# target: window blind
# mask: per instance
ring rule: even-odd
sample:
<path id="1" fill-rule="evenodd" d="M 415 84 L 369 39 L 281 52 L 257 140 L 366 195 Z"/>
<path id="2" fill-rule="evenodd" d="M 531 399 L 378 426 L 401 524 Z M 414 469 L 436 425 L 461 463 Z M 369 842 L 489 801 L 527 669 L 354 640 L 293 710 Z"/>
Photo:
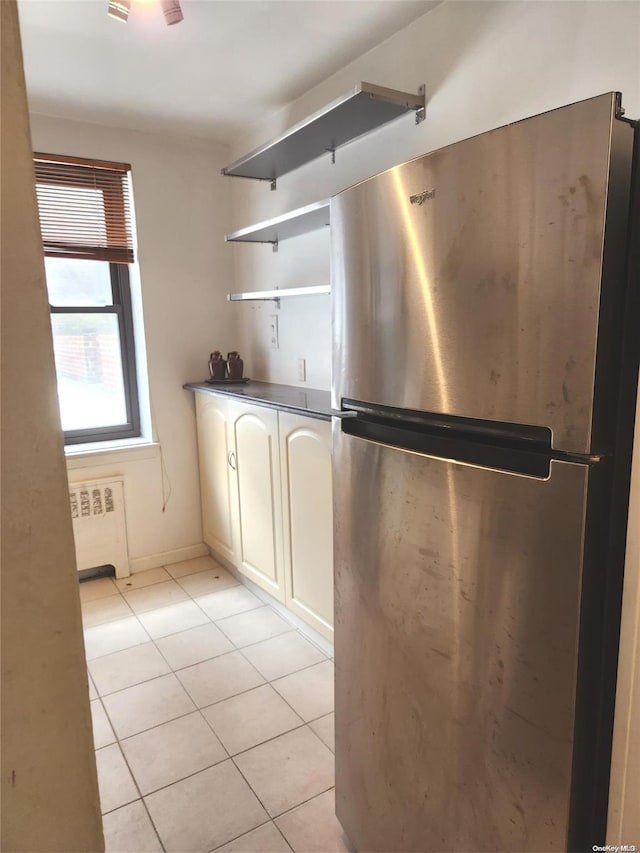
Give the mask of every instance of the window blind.
<path id="1" fill-rule="evenodd" d="M 44 252 L 48 256 L 99 260 L 120 263 L 131 263 L 134 259 L 132 227 L 132 211 L 130 185 L 130 165 L 36 153 L 34 159 L 37 198 Z"/>

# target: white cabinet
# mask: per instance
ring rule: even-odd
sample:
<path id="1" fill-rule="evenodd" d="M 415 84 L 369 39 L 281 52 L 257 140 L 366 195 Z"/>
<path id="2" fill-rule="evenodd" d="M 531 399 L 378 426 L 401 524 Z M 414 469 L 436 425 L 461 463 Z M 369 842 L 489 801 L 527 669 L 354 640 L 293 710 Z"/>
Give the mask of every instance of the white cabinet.
<path id="1" fill-rule="evenodd" d="M 235 475 L 229 463 L 232 448 L 229 439 L 233 436 L 229 426 L 228 401 L 224 398 L 206 394 L 196 394 L 196 405 L 203 530 L 204 541 L 217 553 L 235 564 L 233 509 L 233 495 Z"/>
<path id="2" fill-rule="evenodd" d="M 236 565 L 238 569 L 280 601 L 284 602 L 285 594 L 282 547 L 281 498 L 277 411 L 263 407 L 229 401 L 230 422 L 235 457 L 237 492 L 236 496 L 237 530 Z"/>
<path id="3" fill-rule="evenodd" d="M 284 557 L 287 607 L 331 641 L 333 637 L 333 540 L 331 450 L 331 423 L 283 412 L 279 412 L 279 425 L 284 542 Z"/>
<path id="4" fill-rule="evenodd" d="M 328 639 L 333 640 L 333 557 L 332 534 L 331 430 L 330 423 L 210 394 L 196 393 L 196 401 L 204 539 L 214 552 L 227 560 L 248 578 L 268 592 Z"/>

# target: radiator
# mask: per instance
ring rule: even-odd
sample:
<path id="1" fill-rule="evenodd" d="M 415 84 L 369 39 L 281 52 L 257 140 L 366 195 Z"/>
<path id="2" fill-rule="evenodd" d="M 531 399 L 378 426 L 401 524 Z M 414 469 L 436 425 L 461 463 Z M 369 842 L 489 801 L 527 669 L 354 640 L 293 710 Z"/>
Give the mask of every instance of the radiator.
<path id="1" fill-rule="evenodd" d="M 104 479 L 95 481 L 69 484 L 69 492 L 78 571 L 109 565 L 115 568 L 116 577 L 125 577 L 130 576 L 124 497 L 124 479 Z"/>

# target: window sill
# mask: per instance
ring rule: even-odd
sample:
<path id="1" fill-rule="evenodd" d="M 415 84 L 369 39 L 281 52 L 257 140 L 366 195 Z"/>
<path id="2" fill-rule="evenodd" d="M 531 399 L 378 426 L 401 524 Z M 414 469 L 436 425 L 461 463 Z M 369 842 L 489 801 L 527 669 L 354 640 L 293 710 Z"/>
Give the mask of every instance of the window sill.
<path id="1" fill-rule="evenodd" d="M 68 470 L 122 462 L 141 461 L 159 458 L 160 452 L 160 444 L 143 438 L 129 439 L 73 445 L 68 445 L 64 448 Z"/>

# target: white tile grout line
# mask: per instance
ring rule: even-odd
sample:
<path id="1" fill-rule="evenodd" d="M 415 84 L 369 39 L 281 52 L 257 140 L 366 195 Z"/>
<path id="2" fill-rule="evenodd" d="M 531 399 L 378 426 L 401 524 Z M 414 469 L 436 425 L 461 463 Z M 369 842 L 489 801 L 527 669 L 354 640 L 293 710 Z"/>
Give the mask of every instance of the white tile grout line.
<path id="1" fill-rule="evenodd" d="M 238 652 L 243 653 L 243 650 L 275 638 L 273 637 L 262 640 L 249 646 L 239 647 L 235 646 L 232 641 L 228 637 L 229 642 L 234 646 L 233 650 L 227 650 L 195 662 L 184 666 L 177 667 L 173 667 L 157 643 L 157 640 L 165 639 L 165 637 L 155 639 L 151 638 L 142 642 L 133 645 L 87 661 L 88 665 L 96 661 L 128 651 L 142 645 L 147 645 L 149 642 L 153 644 L 158 652 L 169 668 L 170 672 L 160 674 L 148 677 L 143 677 L 129 685 L 105 692 L 100 692 L 88 666 L 87 667 L 88 673 L 94 685 L 94 687 L 99 696 L 110 696 L 144 683 L 158 679 L 172 673 L 176 675 L 181 683 L 178 673 L 182 672 L 187 669 L 215 660 L 229 654 L 233 654 Z M 247 662 L 257 673 L 264 681 L 264 683 L 272 684 L 273 682 L 282 680 L 288 677 L 302 672 L 325 663 L 330 660 L 333 665 L 333 660 L 329 658 L 304 665 L 283 674 L 275 676 L 270 679 L 263 675 L 251 661 L 244 655 L 244 654 L 242 655 Z M 205 625 L 198 625 L 185 629 L 181 632 L 166 636 L 176 636 L 181 633 L 201 627 L 205 627 Z M 230 698 L 235 695 L 238 695 L 254 688 L 249 688 L 246 690 L 241 690 L 236 694 L 232 694 L 224 699 Z M 225 699 L 210 703 L 211 706 Z"/>
<path id="2" fill-rule="evenodd" d="M 185 712 L 144 729 L 134 732 L 123 737 L 118 736 L 115 727 L 111 721 L 101 696 L 99 697 L 118 743 L 151 731 L 175 720 L 181 719 L 194 713 L 199 712 L 204 716 L 203 712 L 217 705 L 227 701 L 247 694 L 262 687 L 269 686 L 273 686 L 268 682 L 263 683 L 238 692 L 217 701 L 204 706 L 199 706 L 194 703 L 194 707 Z M 311 724 L 331 715 L 334 711 L 330 711 L 306 721 L 299 714 L 282 695 L 275 691 L 277 695 L 293 712 L 300 719 L 300 723 L 281 733 L 268 738 L 229 756 L 231 758 L 235 757 L 296 729 L 308 726 L 316 738 L 317 736 L 326 748 L 333 752 L 324 742 L 311 727 Z M 203 717 L 219 741 L 220 737 L 206 717 Z M 141 683 L 149 683 L 149 681 L 158 679 L 176 673 L 168 673 L 164 675 Z M 194 701 L 186 689 L 180 681 L 180 684 L 187 695 L 192 702 Z M 106 698 L 116 694 L 107 694 Z M 131 685 L 134 687 L 139 685 Z M 107 746 L 112 744 L 104 744 Z"/>
<path id="3" fill-rule="evenodd" d="M 145 678 L 132 684 L 114 691 L 106 693 L 100 693 L 96 686 L 96 691 L 100 700 L 110 697 L 131 689 L 140 685 L 149 683 L 153 681 L 165 678 L 169 675 L 174 675 L 180 685 L 194 705 L 194 709 L 188 711 L 184 713 L 163 722 L 170 722 L 181 717 L 186 716 L 196 710 L 203 711 L 229 700 L 248 693 L 263 686 L 271 686 L 279 697 L 301 720 L 303 725 L 309 725 L 335 712 L 333 711 L 328 711 L 313 718 L 307 721 L 303 720 L 300 715 L 278 690 L 273 686 L 273 682 L 281 680 L 289 675 L 294 675 L 325 663 L 326 661 L 317 662 L 294 671 L 284 676 L 279 676 L 271 680 L 265 679 L 259 671 L 255 670 L 258 675 L 264 679 L 262 683 L 236 692 L 203 706 L 198 705 L 193 697 L 180 679 L 178 674 L 185 669 L 223 657 L 230 654 L 234 654 L 242 650 L 236 648 L 231 652 L 225 652 L 219 655 L 216 655 L 203 661 L 177 669 L 173 669 L 154 641 L 151 641 L 170 668 L 169 672 L 160 674 L 149 678 Z M 156 728 L 165 723 L 160 723 L 136 732 L 121 739 L 123 740 Z M 252 664 L 247 660 L 250 666 Z M 113 654 L 118 654 L 118 651 Z M 121 651 L 128 651 L 126 649 Z"/>
<path id="4" fill-rule="evenodd" d="M 293 671 L 284 676 L 279 676 L 271 680 L 265 679 L 258 670 L 254 670 L 263 679 L 262 683 L 243 689 L 203 706 L 199 706 L 179 677 L 179 673 L 186 669 L 223 657 L 227 655 L 234 654 L 242 651 L 239 649 L 234 649 L 233 651 L 220 654 L 194 664 L 178 669 L 170 669 L 170 672 L 164 673 L 147 678 L 143 678 L 139 681 L 125 687 L 106 693 L 100 693 L 96 687 L 98 698 L 103 699 L 131 689 L 140 685 L 149 683 L 153 681 L 165 678 L 169 675 L 175 675 L 180 685 L 197 709 L 205 710 L 216 705 L 228 700 L 247 693 L 266 685 L 273 687 L 274 682 L 282 680 L 290 675 L 294 675 L 321 665 L 327 662 L 326 660 L 314 663 Z M 310 724 L 325 717 L 335 711 L 327 711 L 307 721 L 302 721 Z M 282 694 L 275 687 L 273 688 L 279 697 L 288 704 L 297 715 L 300 716 L 298 712 L 290 705 Z M 145 729 L 140 731 L 147 731 L 158 726 L 150 726 L 149 729 Z M 161 649 L 157 649 L 161 655 L 162 655 Z M 180 714 L 175 719 L 186 714 Z M 252 665 L 248 660 L 247 662 L 251 667 Z M 137 731 L 135 734 L 142 733 Z"/>
<path id="5" fill-rule="evenodd" d="M 113 732 L 116 739 L 116 743 L 119 751 L 127 768 L 128 769 L 136 789 L 139 795 L 139 799 L 142 804 L 149 819 L 151 825 L 158 839 L 160 845 L 162 849 L 166 853 L 166 848 L 163 840 L 158 829 L 155 824 L 152 817 L 147 805 L 145 798 L 142 794 L 138 782 L 128 761 L 125 753 L 123 749 L 122 750 L 121 740 L 110 717 L 102 700 L 102 694 L 98 693 L 99 698 L 105 714 L 111 726 Z M 166 659 L 162 652 L 158 647 L 154 639 L 150 637 L 150 642 L 152 642 L 154 646 L 161 656 L 165 661 L 169 667 L 171 674 L 173 674 L 181 685 L 183 690 L 189 695 L 180 681 L 175 674 L 174 670 Z M 202 713 L 200 709 L 196 706 L 195 710 L 188 713 L 192 713 L 199 712 L 207 724 L 208 726 L 208 722 Z M 143 625 L 138 618 L 138 614 L 134 613 L 134 615 L 138 622 L 146 632 Z M 215 735 L 225 753 L 226 753 L 226 749 L 222 743 L 216 735 Z M 117 594 L 120 594 L 126 602 L 126 599 L 123 594 L 119 589 Z M 141 644 L 135 644 L 127 648 L 132 648 L 136 645 L 143 645 Z M 157 726 L 150 728 L 156 728 L 160 725 L 162 725 L 165 723 L 162 723 Z M 147 729 L 143 731 L 148 731 L 152 729 Z M 120 651 L 124 651 L 127 649 L 122 649 Z M 101 657 L 105 657 L 108 655 L 100 656 Z M 115 654 L 118 652 L 114 652 L 111 654 Z M 137 683 L 145 683 L 144 681 Z M 112 694 L 104 694 L 107 695 L 114 695 Z M 98 692 L 97 687 L 96 688 L 96 692 Z M 203 772 L 201 770 L 196 772 Z M 126 604 L 130 607 L 129 603 Z M 130 686 L 136 686 L 135 684 Z M 127 687 L 122 689 L 128 689 Z M 186 715 L 180 715 L 185 717 Z M 169 723 L 170 721 L 164 721 Z M 123 740 L 127 740 L 124 737 Z M 160 582 L 165 582 L 163 581 L 157 581 Z M 154 680 L 152 679 L 146 679 L 149 680 Z M 116 692 L 121 692 L 119 691 L 113 691 Z M 145 588 L 144 586 L 140 588 Z M 97 657 L 93 659 L 98 659 Z M 94 682 L 94 687 L 96 686 Z M 174 782 L 170 784 L 175 784 Z M 136 733 L 140 734 L 141 732 Z M 118 807 L 122 808 L 123 806 Z M 152 586 L 152 584 L 148 586 Z M 104 813 L 106 814 L 110 812 Z M 130 736 L 133 737 L 133 735 Z"/>
<path id="6" fill-rule="evenodd" d="M 268 824 L 272 824 L 281 836 L 287 845 L 289 850 L 293 851 L 293 849 L 288 841 L 273 819 L 269 818 L 269 820 L 240 835 L 233 838 L 208 852 L 211 853 L 217 853 L 228 844 L 232 843 L 262 828 Z"/>
<path id="7" fill-rule="evenodd" d="M 181 669 L 185 669 L 197 664 L 192 664 L 186 667 L 182 667 L 175 671 L 157 644 L 155 640 L 164 639 L 164 637 L 154 638 L 151 637 L 150 640 L 165 661 L 169 667 L 171 672 L 149 679 L 145 679 L 142 681 L 130 686 L 131 687 L 137 686 L 137 684 L 145 683 L 167 675 L 168 674 L 173 674 L 181 685 L 183 689 L 192 701 L 194 702 L 195 708 L 184 714 L 179 715 L 179 716 L 163 722 L 149 728 L 128 736 L 129 737 L 133 737 L 145 731 L 149 731 L 160 726 L 193 713 L 199 713 L 213 733 L 215 737 L 216 737 L 222 748 L 237 770 L 245 781 L 249 788 L 262 806 L 265 812 L 269 817 L 269 821 L 266 821 L 262 826 L 269 822 L 273 823 L 276 828 L 280 833 L 289 847 L 292 847 L 284 836 L 275 823 L 275 819 L 303 805 L 318 796 L 326 792 L 326 790 L 330 790 L 335 786 L 332 786 L 324 791 L 316 793 L 314 796 L 309 798 L 301 803 L 297 804 L 290 809 L 285 810 L 283 813 L 271 817 L 264 804 L 258 795 L 244 775 L 234 759 L 238 756 L 246 753 L 247 752 L 286 734 L 293 731 L 306 727 L 315 738 L 327 749 L 334 755 L 333 751 L 329 749 L 323 741 L 311 727 L 311 723 L 324 717 L 331 713 L 323 714 L 318 717 L 308 721 L 302 721 L 301 726 L 296 726 L 286 732 L 281 733 L 265 740 L 247 749 L 235 754 L 234 756 L 231 756 L 216 732 L 213 726 L 208 719 L 204 716 L 203 711 L 210 707 L 228 699 L 250 692 L 250 690 L 256 689 L 256 687 L 249 688 L 248 690 L 240 691 L 216 702 L 206 706 L 203 708 L 198 707 L 193 699 L 180 680 L 177 674 Z M 142 795 L 138 783 L 128 762 L 121 744 L 121 740 L 116 731 L 112 721 L 108 714 L 105 706 L 102 700 L 103 698 L 102 694 L 97 694 L 104 712 L 112 728 L 117 746 L 126 766 L 130 773 L 136 789 L 140 795 L 140 799 L 143 803 L 145 809 L 149 817 L 151 823 L 162 847 L 165 850 L 164 844 L 161 838 L 157 828 L 154 823 L 144 798 L 157 791 L 149 792 L 148 794 Z M 325 658 L 325 661 L 316 662 L 316 663 L 308 665 L 285 675 L 274 679 L 269 680 L 265 679 L 264 684 L 269 684 L 271 687 L 271 682 L 272 682 L 304 670 L 323 663 L 327 660 L 333 660 L 327 656 L 325 652 L 314 643 L 312 643 L 316 649 L 321 652 Z M 216 762 L 208 767 L 199 769 L 193 773 L 183 777 L 179 780 L 170 783 L 155 790 L 162 790 L 193 776 L 221 763 L 228 759 L 223 759 L 219 762 Z M 231 638 L 227 637 L 229 641 L 234 647 L 236 651 L 240 651 L 242 654 L 242 648 L 247 648 L 270 639 L 274 639 L 274 637 L 268 637 L 262 640 L 256 641 L 256 643 L 248 644 L 247 646 L 237 647 Z M 277 690 L 278 695 L 299 719 L 301 719 L 299 715 L 295 710 Z M 296 631 L 303 636 L 303 638 L 311 642 L 310 638 L 306 637 L 303 632 L 298 626 L 292 625 L 291 631 L 295 630 Z M 221 617 L 221 619 L 231 618 L 231 616 L 238 615 L 242 613 L 248 612 L 261 606 L 271 606 L 263 603 L 255 608 L 251 608 L 238 614 L 232 614 L 229 616 Z M 216 620 L 211 619 L 202 608 L 198 608 L 202 611 L 209 621 L 209 623 L 217 625 Z M 224 654 L 230 654 L 234 652 L 227 652 L 222 655 L 214 655 L 213 657 L 197 663 L 202 663 L 216 658 L 224 656 Z M 104 694 L 105 696 L 109 696 L 130 688 L 127 687 L 109 694 Z M 132 611 L 134 616 L 140 623 L 144 630 L 144 625 L 139 621 L 138 614 Z M 172 636 L 174 635 L 190 629 L 189 628 L 164 636 Z M 190 599 L 199 606 L 197 601 L 185 590 Z M 270 608 L 275 614 L 281 618 L 283 618 L 274 608 Z M 122 649 L 108 654 L 116 654 L 120 651 L 125 651 L 128 649 Z M 133 648 L 137 645 L 142 645 L 142 643 L 137 643 L 126 648 Z M 119 805 L 118 808 L 123 808 L 131 803 Z M 109 655 L 103 655 L 93 659 L 96 660 L 102 657 L 106 657 Z M 104 814 L 108 814 L 118 809 L 113 809 Z M 118 593 L 124 598 L 123 593 L 118 590 Z M 249 660 L 243 655 L 249 664 L 253 666 Z M 224 590 L 233 587 L 224 587 L 220 592 Z M 162 580 L 157 582 L 158 583 L 166 582 L 166 580 Z M 224 844 L 226 844 L 236 839 L 231 839 Z M 256 670 L 260 676 L 264 678 L 258 670 Z M 109 622 L 99 623 L 102 624 L 109 624 Z M 144 589 L 148 587 L 140 587 L 140 589 Z M 281 633 L 289 633 L 287 630 Z M 241 584 L 235 584 L 232 586 L 239 585 L 243 585 Z M 152 586 L 156 584 L 151 584 L 147 586 Z M 127 738 L 122 738 L 122 740 L 127 740 Z M 207 569 L 205 571 L 209 571 L 212 569 Z M 92 599 L 96 601 L 101 599 Z M 173 605 L 164 605 L 168 607 Z M 162 609 L 162 607 L 153 609 Z M 98 627 L 98 625 L 94 625 L 93 627 Z M 281 634 L 277 634 L 276 636 L 281 636 Z M 249 833 L 243 833 L 244 836 Z M 193 574 L 201 574 L 199 572 Z M 209 595 L 213 593 L 205 593 Z M 111 596 L 103 596 L 105 598 Z M 131 608 L 127 601 L 127 605 Z M 181 602 L 173 602 L 177 604 Z M 265 685 L 257 685 L 258 687 Z M 151 611 L 143 611 L 146 612 L 153 612 Z M 112 621 L 119 621 L 117 620 L 109 620 Z M 191 626 L 194 627 L 201 627 L 199 626 Z M 223 629 L 219 628 L 224 633 Z M 259 828 L 258 826 L 253 829 Z M 130 802 L 136 802 L 136 800 Z M 249 830 L 250 832 L 254 830 Z"/>
<path id="8" fill-rule="evenodd" d="M 308 798 L 302 802 L 284 811 L 273 817 L 251 830 L 236 837 L 213 849 L 210 853 L 215 853 L 227 844 L 239 839 L 264 826 L 268 823 L 272 823 L 278 831 L 293 852 L 294 849 L 276 822 L 277 820 L 303 806 L 315 799 L 334 789 L 335 785 L 328 788 Z"/>
<path id="9" fill-rule="evenodd" d="M 216 625 L 225 635 L 238 651 L 244 648 L 249 648 L 258 644 L 280 636 L 285 633 L 289 633 L 296 630 L 303 638 L 309 642 L 327 659 L 333 659 L 326 652 L 314 643 L 312 638 L 308 637 L 300 627 L 292 623 L 288 623 L 292 626 L 290 630 L 281 632 L 280 634 L 273 635 L 242 646 L 237 646 L 218 624 L 221 621 L 238 616 L 242 615 L 256 609 L 259 609 L 263 607 L 269 607 L 276 616 L 283 617 L 277 611 L 268 604 L 262 602 L 254 607 L 248 608 L 237 613 L 234 613 L 214 619 L 208 615 L 198 603 L 197 599 L 205 596 L 200 596 L 194 597 L 187 593 L 188 596 L 191 600 L 201 610 L 208 621 Z M 164 609 L 181 603 L 185 603 L 188 599 L 181 602 L 174 602 L 170 604 L 164 604 L 146 611 L 141 611 L 141 614 L 140 614 L 135 611 L 128 605 L 133 617 L 134 617 L 140 621 L 139 616 L 144 614 Z M 148 635 L 150 640 L 155 644 L 157 640 L 166 638 L 164 637 L 174 636 L 196 627 L 203 627 L 198 625 L 190 628 L 184 628 L 180 630 L 172 632 L 169 634 L 154 638 Z M 131 646 L 101 655 L 91 660 L 96 660 L 100 658 L 109 656 L 111 654 L 115 654 L 141 644 L 143 643 L 135 643 Z M 86 629 L 87 630 L 109 624 L 116 621 L 122 621 L 119 617 L 118 619 L 110 619 L 100 623 L 93 625 Z M 204 595 L 216 594 L 216 592 L 222 592 L 235 586 L 245 586 L 239 582 L 230 587 L 224 587 L 221 589 Z M 143 587 L 139 589 L 144 589 L 157 584 L 152 584 L 147 587 Z M 115 593 L 120 595 L 124 598 L 123 593 L 119 592 Z M 142 628 L 146 631 L 142 622 L 140 622 Z M 102 599 L 94 599 L 91 601 L 104 600 Z M 188 667 L 179 667 L 180 670 Z M 192 577 L 194 575 L 188 575 L 188 577 Z M 165 582 L 167 581 L 159 581 L 159 583 Z M 104 596 L 108 598 L 113 596 Z M 127 619 L 132 617 L 123 617 Z M 281 678 L 286 676 L 277 676 Z M 290 675 L 294 673 L 286 673 Z M 212 656 L 217 658 L 217 655 Z M 209 569 L 205 571 L 212 571 Z M 169 662 L 166 663 L 170 666 Z M 303 669 L 308 667 L 302 667 Z M 194 664 L 190 664 L 189 666 Z"/>
<path id="10" fill-rule="evenodd" d="M 111 622 L 120 621 L 127 618 L 131 618 L 128 616 L 118 616 L 120 617 L 107 619 L 103 622 L 99 622 L 85 627 L 83 619 L 83 631 L 89 630 L 93 628 L 99 627 L 102 625 L 110 624 Z M 84 605 L 100 601 L 104 601 L 108 598 L 112 598 L 118 595 L 122 598 L 134 617 L 137 615 L 132 609 L 128 602 L 121 593 L 117 592 L 116 594 L 86 602 L 81 602 L 81 611 Z"/>
<path id="11" fill-rule="evenodd" d="M 228 640 L 234 648 L 234 651 L 239 651 L 256 672 L 264 679 L 265 683 L 271 683 L 294 674 L 319 665 L 327 660 L 331 660 L 334 664 L 333 658 L 328 657 L 324 651 L 314 644 L 311 644 L 322 654 L 325 659 L 324 661 L 318 661 L 298 668 L 284 674 L 271 679 L 266 678 L 251 662 L 243 653 L 243 649 L 247 649 L 282 635 L 286 633 L 291 633 L 295 630 L 304 639 L 311 642 L 300 629 L 294 626 L 290 631 L 286 631 L 281 634 L 274 635 L 240 647 L 236 645 L 233 641 L 218 624 L 218 622 L 231 617 L 242 615 L 242 613 L 247 613 L 254 609 L 259 609 L 256 607 L 246 611 L 241 611 L 241 613 L 236 614 L 232 614 L 229 616 L 221 617 L 220 620 L 214 620 L 210 618 L 202 608 L 199 608 L 208 619 L 208 623 L 216 625 Z M 181 667 L 174 668 L 163 653 L 161 649 L 158 645 L 157 640 L 165 639 L 167 637 L 174 636 L 197 627 L 203 627 L 203 625 L 196 625 L 169 634 L 154 638 L 147 634 L 150 640 L 145 640 L 140 643 L 134 643 L 133 645 L 102 655 L 92 658 L 91 661 L 87 661 L 88 664 L 94 661 L 122 652 L 140 645 L 146 644 L 148 642 L 152 642 L 172 673 L 177 675 L 178 672 L 196 665 L 207 662 L 209 660 L 213 660 L 226 654 L 230 654 L 234 652 L 224 652 L 219 655 L 213 655 L 209 658 Z M 143 679 L 140 681 L 119 690 L 113 691 L 111 693 L 99 694 L 101 696 L 113 695 L 113 694 L 137 685 L 149 681 L 153 680 L 169 673 L 164 673 L 164 674 L 148 679 Z M 133 616 L 137 619 L 145 633 L 147 633 L 143 623 L 139 619 L 137 614 L 133 612 Z M 118 620 L 111 620 L 108 622 L 100 623 L 104 625 L 109 624 L 113 621 L 120 621 Z M 239 693 L 224 698 L 233 698 L 231 697 L 247 691 L 239 691 Z M 196 605 L 198 604 L 195 599 L 191 599 Z M 276 615 L 280 615 L 276 611 L 271 608 Z M 318 717 L 308 722 L 312 722 L 321 717 Z M 155 609 L 158 610 L 164 609 L 161 607 Z M 98 691 L 94 680 L 94 686 Z M 260 606 L 270 606 L 264 604 Z M 153 611 L 144 611 L 148 613 Z M 99 625 L 95 625 L 94 627 L 99 627 Z M 177 677 L 182 685 L 178 675 Z M 322 714 L 321 716 L 326 716 L 326 714 Z M 174 605 L 166 605 L 170 607 Z M 217 701 L 225 701 L 223 699 Z M 220 590 L 221 593 L 224 590 Z M 253 687 L 248 689 L 254 689 Z M 217 702 L 211 704 L 217 704 Z M 188 694 L 191 698 L 190 694 Z"/>
<path id="12" fill-rule="evenodd" d="M 112 743 L 99 748 L 102 749 L 117 745 L 120 753 L 129 772 L 139 795 L 139 797 L 126 803 L 121 804 L 114 808 L 103 813 L 103 816 L 131 804 L 139 799 L 145 801 L 145 798 L 162 790 L 164 790 L 225 762 L 231 760 L 235 767 L 242 777 L 251 791 L 258 800 L 269 818 L 269 820 L 264 822 L 275 822 L 276 819 L 301 806 L 332 789 L 336 786 L 332 785 L 325 789 L 302 801 L 278 814 L 271 816 L 262 800 L 258 794 L 254 789 L 234 759 L 240 756 L 267 743 L 292 732 L 304 728 L 308 728 L 312 734 L 322 742 L 310 727 L 309 723 L 301 721 L 301 725 L 295 726 L 288 730 L 258 743 L 253 746 L 232 755 L 231 755 L 211 724 L 209 720 L 204 716 L 202 708 L 195 708 L 195 709 L 181 716 L 157 725 L 145 730 L 147 732 L 173 721 L 195 713 L 199 713 L 220 744 L 226 756 L 220 759 L 220 760 L 199 769 L 180 778 L 145 793 L 142 793 L 134 773 L 127 759 L 126 753 L 122 747 L 121 743 L 143 732 L 120 739 L 116 733 L 112 723 L 112 728 L 116 740 Z M 145 808 L 154 828 L 160 839 L 159 833 L 154 824 L 145 802 L 144 801 Z M 224 842 L 222 846 L 236 839 L 230 839 Z M 242 833 L 238 838 L 249 833 L 254 830 L 248 830 L 247 833 Z M 103 704 L 103 709 L 109 720 L 106 709 Z M 255 830 L 260 827 L 254 827 Z M 326 749 L 326 744 L 323 743 Z"/>
<path id="13" fill-rule="evenodd" d="M 257 596 L 256 592 L 241 581 L 237 579 L 235 575 L 215 560 L 212 556 L 211 558 L 217 566 L 195 572 L 186 575 L 182 575 L 179 579 L 170 575 L 164 566 L 158 568 L 164 568 L 169 576 L 169 580 L 172 580 L 179 585 L 192 601 L 199 606 L 197 599 L 216 592 L 226 589 L 230 589 L 236 586 L 242 586 L 258 598 L 261 603 L 254 607 L 250 608 L 246 611 L 240 611 L 241 613 L 262 606 L 270 606 L 275 614 L 289 622 L 293 627 L 293 629 L 300 631 L 308 642 L 310 642 L 326 657 L 333 659 L 333 655 L 327 653 L 326 649 L 321 646 L 312 636 L 305 634 L 303 625 L 298 624 L 293 618 L 294 614 L 291 614 L 291 618 L 288 618 L 287 612 L 281 613 L 268 602 Z M 184 587 L 181 582 L 184 578 L 192 577 L 212 571 L 217 567 L 229 575 L 234 582 L 233 584 L 223 587 L 219 590 L 213 590 L 208 593 L 204 593 L 197 596 L 192 595 Z M 141 587 L 135 587 L 134 589 L 122 591 L 115 585 L 116 593 L 110 593 L 97 599 L 91 599 L 95 601 L 105 599 L 103 598 L 109 597 L 115 594 L 119 594 L 123 596 L 125 592 L 131 592 L 150 588 L 160 583 L 166 583 L 169 581 L 165 578 L 163 578 Z M 138 615 L 130 606 L 127 601 L 127 603 L 134 615 Z M 89 579 L 83 583 L 88 583 L 93 579 Z M 237 614 L 229 614 L 229 616 L 240 615 L 239 613 Z M 152 608 L 152 610 L 157 609 L 161 609 L 162 606 L 158 608 Z M 325 641 L 328 645 L 332 645 L 328 641 Z M 150 611 L 141 611 L 145 613 Z M 229 617 L 220 617 L 224 619 Z M 107 620 L 110 621 L 118 621 L 116 620 Z M 136 573 L 140 575 L 144 573 Z M 204 610 L 202 611 L 208 616 Z M 103 625 L 107 623 L 99 623 Z M 165 606 L 172 606 L 170 605 L 162 605 Z M 210 621 L 216 621 L 215 619 Z"/>
<path id="14" fill-rule="evenodd" d="M 100 699 L 105 714 L 111 726 L 113 732 L 116 739 L 115 743 L 124 762 L 129 772 L 135 788 L 139 795 L 139 798 L 128 803 L 122 805 L 117 808 L 123 808 L 128 805 L 139 800 L 142 804 L 146 812 L 154 832 L 163 851 L 166 853 L 166 849 L 163 841 L 153 820 L 143 796 L 136 778 L 130 766 L 112 722 L 108 715 L 101 698 Z M 105 815 L 117 810 L 116 808 L 100 814 L 103 819 Z"/>
<path id="15" fill-rule="evenodd" d="M 135 648 L 140 645 L 144 645 L 149 642 L 153 643 L 171 670 L 176 674 L 181 671 L 231 653 L 240 652 L 247 661 L 258 673 L 268 683 L 279 680 L 319 665 L 329 660 L 335 665 L 333 659 L 327 656 L 320 650 L 315 647 L 324 657 L 324 660 L 318 661 L 304 665 L 283 674 L 274 677 L 270 679 L 266 678 L 248 658 L 243 654 L 244 650 L 248 649 L 260 644 L 284 635 L 296 632 L 302 635 L 303 639 L 307 639 L 298 629 L 294 629 L 269 637 L 257 641 L 253 643 L 241 646 L 237 646 L 229 636 L 222 631 L 213 619 L 209 622 L 219 628 L 227 640 L 234 646 L 233 651 L 227 651 L 217 654 L 213 654 L 209 657 L 184 666 L 173 668 L 170 663 L 162 652 L 157 643 L 158 640 L 162 640 L 172 636 L 176 636 L 187 631 L 201 627 L 205 627 L 206 623 L 189 627 L 157 638 L 149 637 L 149 639 L 109 653 L 95 657 L 87 661 L 88 664 L 125 651 Z M 128 686 L 134 686 L 139 683 L 143 683 L 162 676 L 154 676 L 150 678 L 144 678 L 137 682 Z M 126 687 L 101 695 L 109 695 L 129 688 Z M 108 622 L 102 624 L 112 624 Z M 243 611 L 247 613 L 252 611 Z M 234 614 L 238 616 L 243 614 Z"/>

